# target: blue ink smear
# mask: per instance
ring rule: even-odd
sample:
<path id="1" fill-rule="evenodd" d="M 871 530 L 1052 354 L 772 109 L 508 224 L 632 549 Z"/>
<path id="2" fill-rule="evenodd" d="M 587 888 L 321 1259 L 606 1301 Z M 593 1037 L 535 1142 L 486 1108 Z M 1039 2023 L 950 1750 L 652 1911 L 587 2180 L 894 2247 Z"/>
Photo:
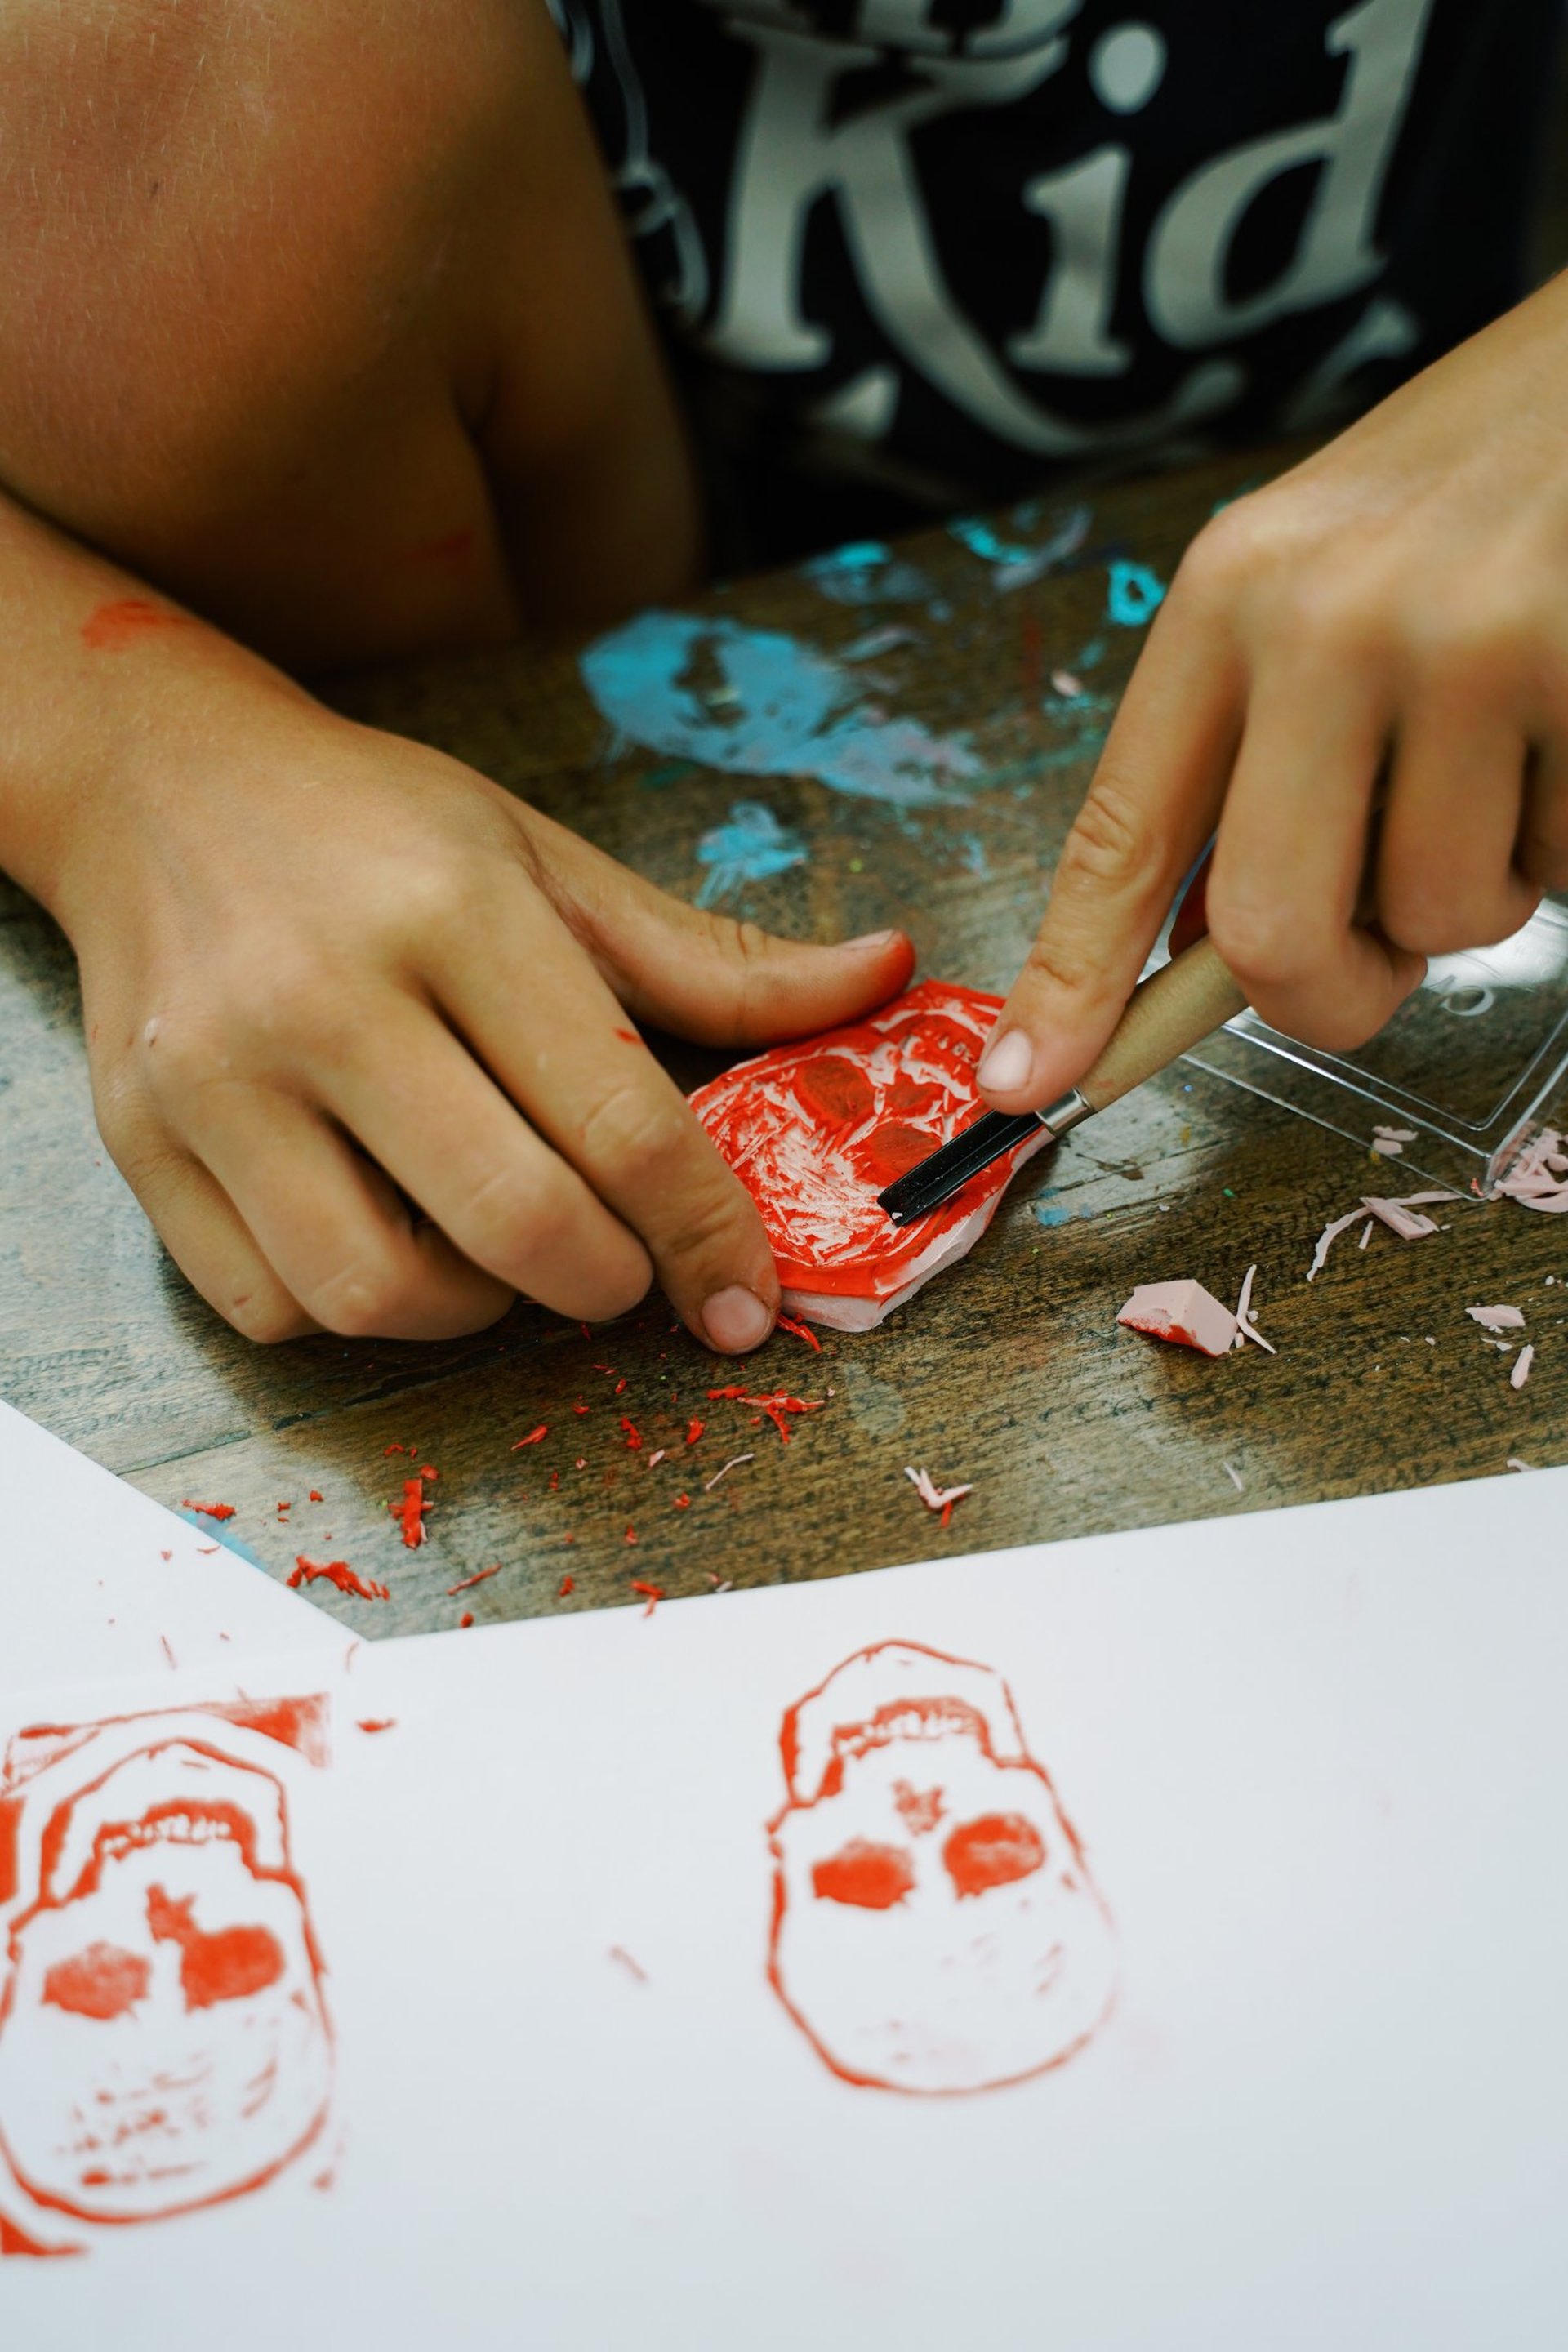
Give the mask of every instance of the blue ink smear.
<path id="1" fill-rule="evenodd" d="M 1070 1209 L 1041 1201 L 1035 1203 L 1034 1212 L 1037 1223 L 1048 1229 L 1058 1227 L 1071 1221 L 1074 1213 Z"/>
<path id="2" fill-rule="evenodd" d="M 990 872 L 984 843 L 978 835 L 971 834 L 960 836 L 964 866 L 971 874 L 982 878 L 988 878 Z"/>
<path id="3" fill-rule="evenodd" d="M 807 561 L 802 567 L 804 574 L 834 601 L 845 604 L 917 600 L 927 594 L 928 582 L 915 567 L 893 557 L 890 550 L 883 541 L 855 541 Z"/>
<path id="4" fill-rule="evenodd" d="M 858 682 L 821 652 L 784 634 L 749 628 L 731 620 L 654 610 L 591 643 L 579 658 L 584 681 L 605 720 L 645 748 L 730 772 L 756 776 L 813 776 L 845 795 L 905 807 L 963 803 L 970 798 L 963 784 L 983 770 L 962 736 L 936 737 L 918 719 L 875 718 Z"/>
<path id="5" fill-rule="evenodd" d="M 949 531 L 978 557 L 998 568 L 997 586 L 1004 591 L 1030 585 L 1077 551 L 1087 538 L 1092 520 L 1092 510 L 1085 504 L 1068 510 L 1049 539 L 1030 546 L 1003 540 L 987 525 L 976 518 L 958 518 L 948 524 Z M 1016 516 L 1022 521 L 1026 513 L 1031 509 L 1018 509 Z"/>
<path id="6" fill-rule="evenodd" d="M 1104 639 L 1096 638 L 1085 646 L 1071 667 L 1079 670 L 1093 668 L 1103 659 L 1106 648 Z"/>
<path id="7" fill-rule="evenodd" d="M 948 524 L 949 532 L 982 560 L 1003 565 L 1030 564 L 1035 559 L 1037 551 L 1030 547 L 1004 541 L 984 523 L 975 518 L 958 518 Z"/>
<path id="8" fill-rule="evenodd" d="M 732 804 L 728 822 L 700 835 L 696 849 L 697 861 L 709 868 L 694 902 L 700 908 L 710 908 L 745 884 L 763 880 L 807 861 L 807 845 L 797 833 L 782 826 L 772 809 L 757 802 L 742 801 Z"/>
<path id="9" fill-rule="evenodd" d="M 1116 559 L 1110 565 L 1107 617 L 1120 626 L 1139 627 L 1149 621 L 1164 599 L 1166 588 L 1148 567 Z"/>

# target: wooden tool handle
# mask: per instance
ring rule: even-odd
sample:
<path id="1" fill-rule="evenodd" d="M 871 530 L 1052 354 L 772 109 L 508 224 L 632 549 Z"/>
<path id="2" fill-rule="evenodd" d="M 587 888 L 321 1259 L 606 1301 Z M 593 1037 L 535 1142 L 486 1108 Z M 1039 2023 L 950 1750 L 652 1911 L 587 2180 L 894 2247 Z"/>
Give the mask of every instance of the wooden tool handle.
<path id="1" fill-rule="evenodd" d="M 1097 1112 L 1106 1108 L 1196 1045 L 1245 1007 L 1245 996 L 1206 935 L 1138 986 L 1109 1043 L 1078 1089 Z"/>

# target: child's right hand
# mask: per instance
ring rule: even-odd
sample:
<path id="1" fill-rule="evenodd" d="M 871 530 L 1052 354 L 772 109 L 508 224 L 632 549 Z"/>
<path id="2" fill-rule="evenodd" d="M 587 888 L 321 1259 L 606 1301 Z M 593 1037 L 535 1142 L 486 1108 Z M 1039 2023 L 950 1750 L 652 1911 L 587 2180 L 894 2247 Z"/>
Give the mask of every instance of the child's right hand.
<path id="1" fill-rule="evenodd" d="M 433 1339 L 486 1326 L 519 1290 L 572 1318 L 609 1318 L 631 1307 L 656 1276 L 697 1337 L 735 1353 L 760 1344 L 776 1315 L 780 1288 L 758 1212 L 635 1031 L 628 1014 L 710 1045 L 754 1046 L 858 1017 L 904 983 L 913 957 L 900 933 L 831 948 L 794 944 L 682 905 L 450 757 L 348 722 L 283 691 L 252 699 L 193 746 L 133 751 L 77 814 L 49 897 L 79 953 L 97 1109 L 105 1142 L 180 1266 L 209 1302 L 245 1334 L 271 1341 L 309 1330 Z"/>

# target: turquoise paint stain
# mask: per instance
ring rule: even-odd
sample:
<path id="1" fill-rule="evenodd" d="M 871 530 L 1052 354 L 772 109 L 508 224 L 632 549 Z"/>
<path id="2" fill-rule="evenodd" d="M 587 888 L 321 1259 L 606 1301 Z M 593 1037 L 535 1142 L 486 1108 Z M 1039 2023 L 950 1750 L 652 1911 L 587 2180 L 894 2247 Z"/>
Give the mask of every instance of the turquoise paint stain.
<path id="1" fill-rule="evenodd" d="M 1078 670 L 1090 669 L 1098 666 L 1104 657 L 1106 647 L 1104 639 L 1095 638 L 1084 646 L 1071 667 Z"/>
<path id="2" fill-rule="evenodd" d="M 1068 510 L 1048 539 L 1030 545 L 1004 540 L 979 518 L 963 517 L 949 522 L 949 532 L 980 559 L 998 568 L 997 588 L 1005 591 L 1030 585 L 1079 551 L 1087 538 L 1092 522 L 1092 510 L 1085 504 Z M 1015 520 L 1034 521 L 1038 508 L 1032 506 L 1015 509 Z"/>
<path id="3" fill-rule="evenodd" d="M 1036 551 L 1028 546 L 1004 541 L 988 525 L 974 518 L 958 518 L 948 523 L 949 533 L 982 560 L 1005 566 L 1027 564 L 1035 560 Z"/>
<path id="4" fill-rule="evenodd" d="M 1166 588 L 1148 567 L 1118 559 L 1110 564 L 1107 618 L 1120 626 L 1140 627 L 1150 620 L 1165 597 Z"/>
<path id="5" fill-rule="evenodd" d="M 605 719 L 623 734 L 650 750 L 726 772 L 756 776 L 814 776 L 837 793 L 901 807 L 964 803 L 970 795 L 963 787 L 983 771 L 963 736 L 935 736 L 917 719 L 880 718 L 862 698 L 862 686 L 824 653 L 781 633 L 749 628 L 729 620 L 655 610 L 592 643 L 579 658 L 584 681 Z"/>
<path id="6" fill-rule="evenodd" d="M 928 594 L 929 583 L 917 568 L 895 557 L 883 541 L 854 541 L 807 561 L 801 568 L 805 575 L 834 601 L 846 604 L 918 600 Z"/>
<path id="7" fill-rule="evenodd" d="M 698 862 L 709 868 L 695 900 L 700 908 L 713 906 L 745 884 L 766 879 L 807 861 L 808 849 L 800 835 L 782 825 L 772 809 L 757 802 L 743 801 L 733 803 L 727 822 L 700 836 L 696 852 Z"/>

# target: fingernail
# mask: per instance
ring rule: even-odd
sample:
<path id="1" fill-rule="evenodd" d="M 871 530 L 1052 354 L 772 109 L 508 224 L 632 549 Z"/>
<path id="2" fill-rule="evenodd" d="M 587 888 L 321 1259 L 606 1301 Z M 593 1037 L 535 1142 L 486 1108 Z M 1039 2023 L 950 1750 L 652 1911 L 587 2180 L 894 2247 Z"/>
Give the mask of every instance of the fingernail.
<path id="1" fill-rule="evenodd" d="M 1013 1029 L 989 1045 L 979 1066 L 977 1078 L 980 1087 L 1002 1092 L 1017 1090 L 1027 1083 L 1033 1060 L 1033 1050 L 1027 1035 L 1020 1029 Z"/>
<path id="2" fill-rule="evenodd" d="M 760 1346 L 773 1329 L 773 1317 L 759 1297 L 742 1286 L 730 1286 L 709 1298 L 701 1308 L 701 1321 L 713 1346 L 722 1352 L 743 1353 Z"/>
<path id="3" fill-rule="evenodd" d="M 868 934 L 859 935 L 842 943 L 846 948 L 859 950 L 875 950 L 887 946 L 898 934 L 891 929 L 884 929 Z"/>

